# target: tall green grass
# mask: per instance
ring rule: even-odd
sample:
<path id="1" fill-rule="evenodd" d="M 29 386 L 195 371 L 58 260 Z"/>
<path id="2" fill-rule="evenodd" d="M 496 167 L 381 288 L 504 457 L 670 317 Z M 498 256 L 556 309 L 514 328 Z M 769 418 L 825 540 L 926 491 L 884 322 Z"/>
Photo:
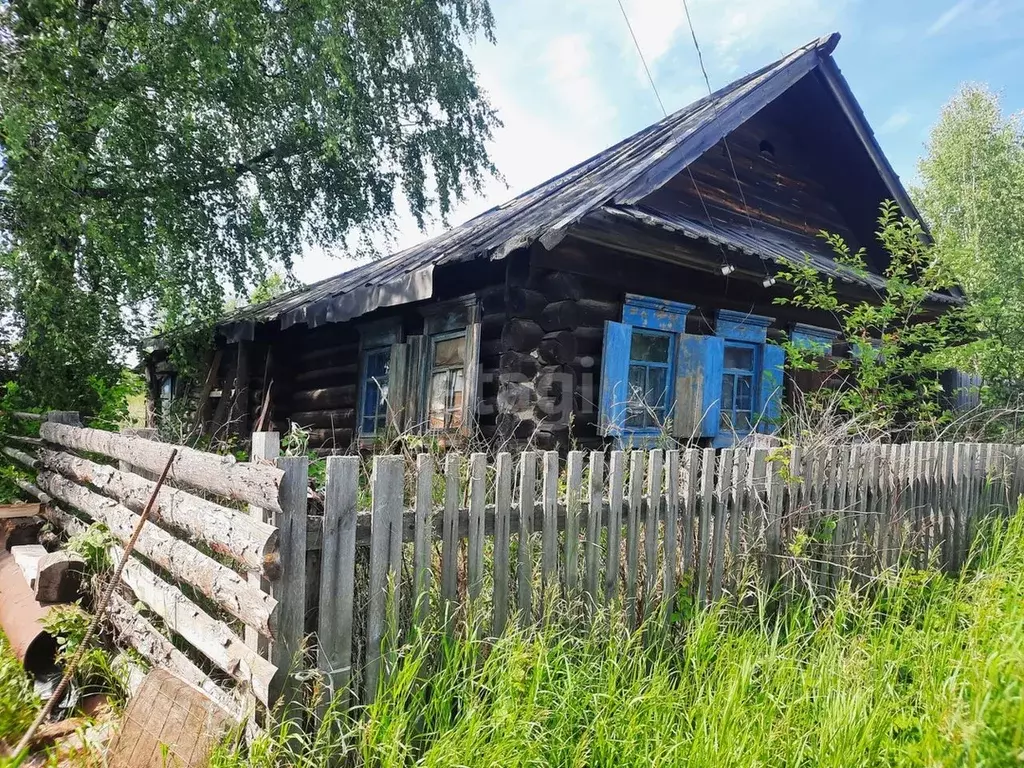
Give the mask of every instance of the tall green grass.
<path id="1" fill-rule="evenodd" d="M 992 529 L 968 573 L 959 579 L 910 570 L 888 576 L 862 596 L 842 590 L 826 613 L 796 603 L 775 617 L 759 610 L 721 607 L 663 631 L 648 626 L 648 641 L 606 620 L 584 633 L 556 623 L 539 632 L 512 631 L 496 641 L 423 637 L 406 649 L 375 704 L 351 720 L 333 710 L 319 730 L 308 736 L 286 725 L 257 739 L 248 752 L 240 744 L 226 745 L 212 763 L 223 768 L 282 765 L 453 766 L 866 766 L 1021 766 L 1024 756 L 1024 517 L 1018 516 L 1004 528 Z"/>

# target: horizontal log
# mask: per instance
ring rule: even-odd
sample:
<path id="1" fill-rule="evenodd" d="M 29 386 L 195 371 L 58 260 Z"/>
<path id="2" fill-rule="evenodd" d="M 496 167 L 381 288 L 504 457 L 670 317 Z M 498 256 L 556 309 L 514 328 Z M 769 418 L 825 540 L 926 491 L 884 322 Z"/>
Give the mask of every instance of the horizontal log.
<path id="1" fill-rule="evenodd" d="M 241 713 L 241 700 L 224 690 L 206 675 L 201 669 L 179 650 L 123 598 L 115 593 L 111 597 L 106 616 L 114 630 L 115 642 L 129 645 L 154 667 L 166 669 L 202 691 L 234 717 L 238 718 Z"/>
<path id="2" fill-rule="evenodd" d="M 316 382 L 344 380 L 350 380 L 356 378 L 358 364 L 354 361 L 349 363 L 316 369 L 306 370 L 295 374 L 292 379 L 295 385 L 308 385 Z"/>
<path id="3" fill-rule="evenodd" d="M 356 398 L 356 384 L 297 391 L 292 394 L 291 401 L 293 407 L 308 410 L 323 410 L 335 408 L 354 407 Z"/>
<path id="4" fill-rule="evenodd" d="M 31 437 L 7 433 L 0 433 L 0 437 L 2 437 L 6 440 L 17 442 L 31 446 L 41 446 L 44 442 L 41 438 Z"/>
<path id="5" fill-rule="evenodd" d="M 583 295 L 581 283 L 577 277 L 566 272 L 554 271 L 537 277 L 533 282 L 535 288 L 545 296 L 548 301 L 573 300 L 579 300 Z"/>
<path id="6" fill-rule="evenodd" d="M 294 364 L 299 368 L 305 369 L 313 367 L 317 364 L 324 366 L 330 364 L 339 364 L 350 361 L 355 361 L 358 356 L 358 343 L 343 343 L 345 344 L 317 347 L 300 352 L 294 356 Z M 337 363 L 324 363 L 325 360 L 338 361 Z"/>
<path id="7" fill-rule="evenodd" d="M 310 446 L 323 447 L 328 443 L 333 443 L 339 447 L 346 447 L 352 443 L 354 431 L 352 428 L 341 428 L 333 429 L 327 428 L 325 429 L 312 429 L 307 431 L 308 438 Z"/>
<path id="8" fill-rule="evenodd" d="M 46 420 L 46 415 L 42 414 L 26 412 L 20 412 L 17 411 L 10 413 L 15 419 L 33 421 L 42 422 Z"/>
<path id="9" fill-rule="evenodd" d="M 577 348 L 576 339 L 573 333 L 569 331 L 556 331 L 545 335 L 537 347 L 538 356 L 544 364 L 563 364 L 570 363 L 577 355 Z"/>
<path id="10" fill-rule="evenodd" d="M 291 413 L 289 417 L 292 422 L 304 427 L 316 427 L 349 426 L 355 422 L 355 408 L 338 409 L 317 411 L 303 411 Z"/>
<path id="11" fill-rule="evenodd" d="M 229 556 L 251 571 L 263 571 L 268 578 L 274 578 L 278 567 L 277 554 L 278 531 L 274 526 L 255 519 L 244 512 L 223 506 L 164 484 L 161 488 L 151 514 L 153 519 L 175 527 L 191 537 L 209 545 L 213 551 Z M 43 449 L 39 453 L 39 461 L 49 469 L 93 487 L 105 495 L 117 500 L 133 511 L 141 513 L 156 486 L 154 482 L 142 477 L 65 453 Z"/>
<path id="12" fill-rule="evenodd" d="M 38 465 L 37 459 L 17 449 L 6 446 L 2 449 L 4 454 L 27 467 L 30 469 L 35 469 Z"/>
<path id="13" fill-rule="evenodd" d="M 496 403 L 499 413 L 507 413 L 523 411 L 531 407 L 537 401 L 537 394 L 532 383 L 506 382 L 500 388 L 497 395 Z"/>
<path id="14" fill-rule="evenodd" d="M 577 315 L 579 325 L 603 328 L 604 322 L 610 320 L 614 321 L 619 319 L 621 312 L 621 306 L 618 302 L 596 300 L 587 298 L 579 300 L 576 305 Z"/>
<path id="15" fill-rule="evenodd" d="M 213 618 L 175 587 L 162 579 L 134 557 L 129 557 L 121 579 L 147 607 L 162 618 L 170 630 L 182 638 L 210 660 L 215 665 L 241 684 L 250 686 L 257 699 L 268 706 L 270 685 L 277 670 L 271 662 L 261 657 L 255 649 L 251 648 L 224 623 Z"/>
<path id="16" fill-rule="evenodd" d="M 501 354 L 498 365 L 500 373 L 512 373 L 519 374 L 528 379 L 532 379 L 537 373 L 539 366 L 539 362 L 537 358 L 529 354 L 509 350 Z"/>
<path id="17" fill-rule="evenodd" d="M 142 555 L 171 574 L 174 578 L 191 584 L 231 615 L 268 637 L 273 637 L 276 621 L 277 601 L 231 569 L 225 566 L 155 525 L 144 525 L 134 548 Z M 78 509 L 93 519 L 106 525 L 114 537 L 125 543 L 130 539 L 139 517 L 125 506 L 49 470 L 45 470 L 38 475 L 37 484 L 42 490 L 60 501 Z"/>
<path id="18" fill-rule="evenodd" d="M 41 437 L 45 440 L 68 448 L 100 454 L 124 461 L 149 472 L 160 473 L 166 466 L 172 450 L 179 451 L 167 475 L 170 481 L 201 489 L 231 499 L 280 512 L 279 493 L 283 472 L 274 465 L 238 462 L 234 457 L 207 453 L 184 447 L 93 429 L 73 427 L 54 423 L 44 423 L 40 429 Z"/>
<path id="19" fill-rule="evenodd" d="M 580 323 L 577 302 L 572 300 L 562 300 L 547 304 L 540 315 L 539 322 L 544 331 L 548 332 L 562 330 L 574 330 Z"/>
<path id="20" fill-rule="evenodd" d="M 604 335 L 604 327 L 603 326 L 581 326 L 576 329 L 573 334 L 576 340 L 577 350 L 577 356 L 590 355 L 599 355 L 602 351 Z"/>
<path id="21" fill-rule="evenodd" d="M 502 331 L 501 340 L 505 350 L 511 350 L 521 352 L 529 352 L 535 349 L 543 337 L 544 333 L 540 325 L 532 320 L 524 319 L 512 319 L 507 321 Z"/>

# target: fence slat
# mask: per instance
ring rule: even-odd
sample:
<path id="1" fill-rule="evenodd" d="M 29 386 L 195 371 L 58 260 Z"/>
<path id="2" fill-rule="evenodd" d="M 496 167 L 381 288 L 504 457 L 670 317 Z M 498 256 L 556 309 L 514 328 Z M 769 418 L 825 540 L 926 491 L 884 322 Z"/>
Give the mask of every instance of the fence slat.
<path id="1" fill-rule="evenodd" d="M 691 448 L 685 451 L 683 462 L 681 503 L 682 511 L 680 527 L 681 531 L 681 571 L 684 577 L 693 572 L 694 566 L 695 525 L 698 513 L 697 506 L 699 473 L 701 456 L 699 449 Z"/>
<path id="2" fill-rule="evenodd" d="M 428 454 L 424 453 L 417 456 L 417 467 L 413 545 L 413 624 L 418 627 L 426 620 L 430 612 L 431 555 L 434 473 L 434 459 Z"/>
<path id="3" fill-rule="evenodd" d="M 542 494 L 543 514 L 542 549 L 542 581 L 545 600 L 544 607 L 545 612 L 549 608 L 548 601 L 553 593 L 558 580 L 558 486 L 559 474 L 558 453 L 554 451 L 544 452 L 543 461 Z"/>
<path id="4" fill-rule="evenodd" d="M 729 571 L 733 590 L 740 579 L 740 522 L 744 515 L 748 481 L 748 460 L 749 448 L 744 447 L 734 450 L 733 480 L 728 495 L 730 499 L 729 526 Z"/>
<path id="5" fill-rule="evenodd" d="M 445 622 L 451 629 L 458 597 L 458 581 L 457 583 L 459 534 L 458 516 L 460 504 L 460 457 L 454 453 L 449 453 L 445 460 L 445 491 L 442 518 L 442 552 L 441 575 L 442 598 L 445 604 Z"/>
<path id="6" fill-rule="evenodd" d="M 629 506 L 626 530 L 626 599 L 627 617 L 631 627 L 635 627 L 637 619 L 637 589 L 640 527 L 640 521 L 643 493 L 644 453 L 635 449 L 630 455 L 629 486 Z"/>
<path id="7" fill-rule="evenodd" d="M 566 596 L 571 596 L 576 592 L 578 584 L 579 554 L 579 540 L 582 485 L 583 451 L 569 451 L 567 458 L 567 472 L 565 500 L 566 514 L 564 536 L 564 552 L 565 564 L 564 579 Z"/>
<path id="8" fill-rule="evenodd" d="M 402 498 L 404 479 L 404 460 L 396 456 L 376 456 L 373 461 L 371 484 L 372 490 L 372 513 L 367 618 L 366 661 L 364 677 L 364 702 L 368 704 L 375 700 L 383 666 L 382 647 L 385 635 L 397 631 L 398 579 L 400 572 L 394 555 L 393 544 L 402 522 Z M 388 611 L 389 601 L 392 607 Z"/>
<path id="9" fill-rule="evenodd" d="M 501 452 L 496 458 L 495 516 L 494 539 L 494 560 L 493 633 L 496 638 L 504 631 L 508 618 L 510 591 L 510 536 L 512 489 L 512 456 L 506 452 Z"/>
<path id="10" fill-rule="evenodd" d="M 532 602 L 534 545 L 532 536 L 536 489 L 536 454 L 531 451 L 524 451 L 520 456 L 519 487 L 519 501 L 518 568 L 517 572 L 518 582 L 518 609 L 520 613 L 520 620 L 523 627 L 529 626 L 533 619 L 533 607 Z"/>
<path id="11" fill-rule="evenodd" d="M 766 490 L 767 494 L 765 536 L 765 561 L 763 569 L 765 590 L 769 592 L 774 589 L 780 578 L 781 539 L 782 535 L 784 504 L 787 481 L 783 474 L 783 464 L 780 456 L 774 460 L 768 461 L 766 468 Z"/>
<path id="12" fill-rule="evenodd" d="M 653 448 L 649 453 L 647 477 L 646 514 L 644 521 L 644 617 L 649 616 L 654 606 L 655 590 L 658 579 L 658 556 L 659 520 L 661 515 L 663 472 L 663 450 Z"/>
<path id="13" fill-rule="evenodd" d="M 616 600 L 618 595 L 618 575 L 621 556 L 621 544 L 623 519 L 625 460 L 625 453 L 620 450 L 611 451 L 609 471 L 609 508 L 608 531 L 608 552 L 605 576 L 605 599 L 609 602 Z"/>
<path id="14" fill-rule="evenodd" d="M 324 497 L 323 542 L 321 553 L 321 586 L 318 611 L 318 666 L 323 676 L 328 694 L 318 707 L 321 718 L 334 695 L 340 693 L 346 703 L 351 676 L 354 596 L 355 592 L 354 569 L 356 546 L 356 524 L 358 493 L 359 458 L 352 456 L 330 456 L 326 463 L 326 485 Z"/>
<path id="15" fill-rule="evenodd" d="M 680 453 L 677 449 L 665 451 L 664 512 L 663 560 L 663 608 L 666 621 L 670 621 L 674 610 L 677 571 L 678 565 L 678 534 L 680 475 Z"/>
<path id="16" fill-rule="evenodd" d="M 587 516 L 586 533 L 584 547 L 584 558 L 585 570 L 584 577 L 585 591 L 589 598 L 589 606 L 594 609 L 600 601 L 599 585 L 600 581 L 600 557 L 602 545 L 601 531 L 602 527 L 602 508 L 604 477 L 604 452 L 592 450 L 589 461 L 589 511 Z"/>
<path id="17" fill-rule="evenodd" d="M 741 568 L 749 574 L 753 566 L 753 555 L 762 546 L 766 546 L 768 519 L 767 513 L 768 507 L 767 472 L 768 451 L 765 447 L 752 450 L 749 494 L 745 519 L 747 531 L 747 540 L 741 543 L 742 555 Z"/>
<path id="18" fill-rule="evenodd" d="M 721 597 L 723 580 L 726 543 L 726 520 L 729 508 L 729 501 L 734 463 L 734 448 L 722 449 L 718 464 L 718 473 L 713 500 L 714 514 L 711 595 L 711 600 L 716 601 Z"/>
<path id="19" fill-rule="evenodd" d="M 715 449 L 707 448 L 703 451 L 701 478 L 700 509 L 698 532 L 698 553 L 696 565 L 697 579 L 697 604 L 701 606 L 707 603 L 708 597 L 708 585 L 710 569 L 712 512 L 715 483 Z"/>
<path id="20" fill-rule="evenodd" d="M 482 591 L 484 575 L 484 528 L 486 497 L 487 455 L 481 452 L 471 453 L 470 462 L 469 532 L 468 536 L 467 587 L 470 603 L 475 603 L 480 597 Z"/>

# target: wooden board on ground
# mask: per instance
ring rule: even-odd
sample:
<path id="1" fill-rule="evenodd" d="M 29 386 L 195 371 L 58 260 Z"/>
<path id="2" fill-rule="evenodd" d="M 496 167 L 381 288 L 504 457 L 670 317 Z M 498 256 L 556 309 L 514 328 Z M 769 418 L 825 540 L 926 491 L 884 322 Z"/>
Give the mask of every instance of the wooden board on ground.
<path id="1" fill-rule="evenodd" d="M 233 724 L 230 716 L 203 693 L 165 670 L 157 669 L 148 674 L 139 690 L 129 703 L 124 715 L 121 729 L 111 746 L 108 761 L 109 768 L 162 768 L 168 764 L 184 768 L 198 768 L 207 766 L 210 753 L 223 735 Z"/>
<path id="2" fill-rule="evenodd" d="M 0 520 L 31 517 L 38 515 L 40 511 L 40 505 L 37 503 L 22 503 L 18 504 L 0 505 Z"/>

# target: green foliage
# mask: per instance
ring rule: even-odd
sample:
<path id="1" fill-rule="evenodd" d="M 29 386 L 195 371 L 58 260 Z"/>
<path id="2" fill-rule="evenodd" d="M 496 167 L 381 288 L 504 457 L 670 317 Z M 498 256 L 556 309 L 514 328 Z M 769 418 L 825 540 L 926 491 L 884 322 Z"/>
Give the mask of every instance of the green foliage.
<path id="1" fill-rule="evenodd" d="M 993 528 L 973 571 L 957 579 L 922 571 L 889 572 L 862 593 L 843 589 L 824 614 L 808 602 L 792 602 L 780 615 L 726 604 L 695 615 L 687 606 L 680 610 L 679 625 L 666 631 L 660 620 L 634 633 L 604 615 L 586 631 L 558 621 L 524 631 L 514 627 L 496 641 L 469 631 L 467 638 L 449 639 L 441 632 L 421 635 L 404 649 L 373 704 L 352 718 L 334 706 L 314 733 L 299 732 L 292 719 L 257 737 L 248 752 L 238 741 L 224 746 L 210 764 L 219 768 L 260 768 L 280 765 L 453 766 L 861 766 L 1016 765 L 1024 745 L 1021 715 L 1024 696 L 1024 515 L 1017 515 L 1007 529 Z"/>
<path id="2" fill-rule="evenodd" d="M 102 523 L 93 523 L 84 532 L 70 537 L 65 548 L 85 558 L 87 571 L 91 574 L 100 574 L 110 570 L 113 566 L 109 553 L 110 546 L 117 543 L 116 539 Z"/>
<path id="3" fill-rule="evenodd" d="M 455 201 L 495 172 L 485 148 L 498 121 L 461 46 L 479 33 L 491 40 L 493 21 L 487 0 L 384 0 L 374 3 L 317 0 L 286 6 L 267 0 L 128 0 L 118 3 L 16 0 L 0 4 L 0 310 L 11 311 L 20 376 L 30 400 L 90 414 L 98 404 L 88 374 L 113 384 L 129 349 L 145 334 L 154 315 L 164 329 L 203 325 L 222 310 L 226 286 L 241 296 L 276 268 L 286 272 L 305 242 L 367 252 L 372 234 L 388 235 L 398 195 L 422 225 L 433 210 L 446 217 Z"/>
<path id="4" fill-rule="evenodd" d="M 923 431 L 940 423 L 946 417 L 940 406 L 938 374 L 946 367 L 939 353 L 967 340 L 964 312 L 954 307 L 937 313 L 929 297 L 950 287 L 953 281 L 948 269 L 926 242 L 919 222 L 901 215 L 898 206 L 891 201 L 883 204 L 877 234 L 890 260 L 883 273 L 885 285 L 874 300 L 849 301 L 839 294 L 833 277 L 825 277 L 807 260 L 801 263 L 791 262 L 778 275 L 793 286 L 793 296 L 775 298 L 775 303 L 827 312 L 837 320 L 852 351 L 851 357 L 837 359 L 834 366 L 845 382 L 837 397 L 829 388 L 806 394 L 805 404 L 812 412 L 835 408 L 842 416 L 855 417 L 857 426 L 879 433 L 908 425 Z M 866 251 L 852 252 L 839 235 L 822 235 L 834 251 L 834 260 L 854 277 L 867 275 Z M 787 356 L 794 366 L 816 366 L 819 351 L 790 341 L 786 346 Z"/>
<path id="5" fill-rule="evenodd" d="M 983 396 L 994 405 L 1017 400 L 1024 394 L 1024 358 L 1019 354 L 1024 345 L 1024 122 L 1021 115 L 1004 116 L 998 95 L 979 86 L 966 86 L 944 107 L 939 121 L 931 132 L 926 154 L 918 164 L 922 184 L 914 194 L 936 240 L 936 252 L 968 294 L 981 339 L 950 359 L 960 368 L 980 372 L 986 381 Z"/>
<path id="6" fill-rule="evenodd" d="M 98 637 L 94 635 L 90 644 L 82 654 L 73 677 L 85 693 L 104 693 L 113 694 L 114 698 L 122 702 L 126 700 L 126 688 L 124 676 L 113 668 L 110 653 L 96 642 Z M 85 639 L 92 616 L 77 605 L 61 605 L 53 608 L 44 619 L 43 626 L 56 640 L 58 645 L 57 662 L 62 668 L 66 668 L 81 647 Z"/>
<path id="7" fill-rule="evenodd" d="M 117 431 L 129 422 L 129 399 L 146 393 L 145 382 L 141 376 L 128 370 L 122 370 L 119 377 L 113 383 L 98 376 L 88 376 L 89 386 L 94 390 L 98 404 L 95 414 L 90 426 L 95 428 Z"/>
<path id="8" fill-rule="evenodd" d="M 15 743 L 34 718 L 40 706 L 40 702 L 34 692 L 30 681 L 12 650 L 5 636 L 0 631 L 0 743 Z"/>

